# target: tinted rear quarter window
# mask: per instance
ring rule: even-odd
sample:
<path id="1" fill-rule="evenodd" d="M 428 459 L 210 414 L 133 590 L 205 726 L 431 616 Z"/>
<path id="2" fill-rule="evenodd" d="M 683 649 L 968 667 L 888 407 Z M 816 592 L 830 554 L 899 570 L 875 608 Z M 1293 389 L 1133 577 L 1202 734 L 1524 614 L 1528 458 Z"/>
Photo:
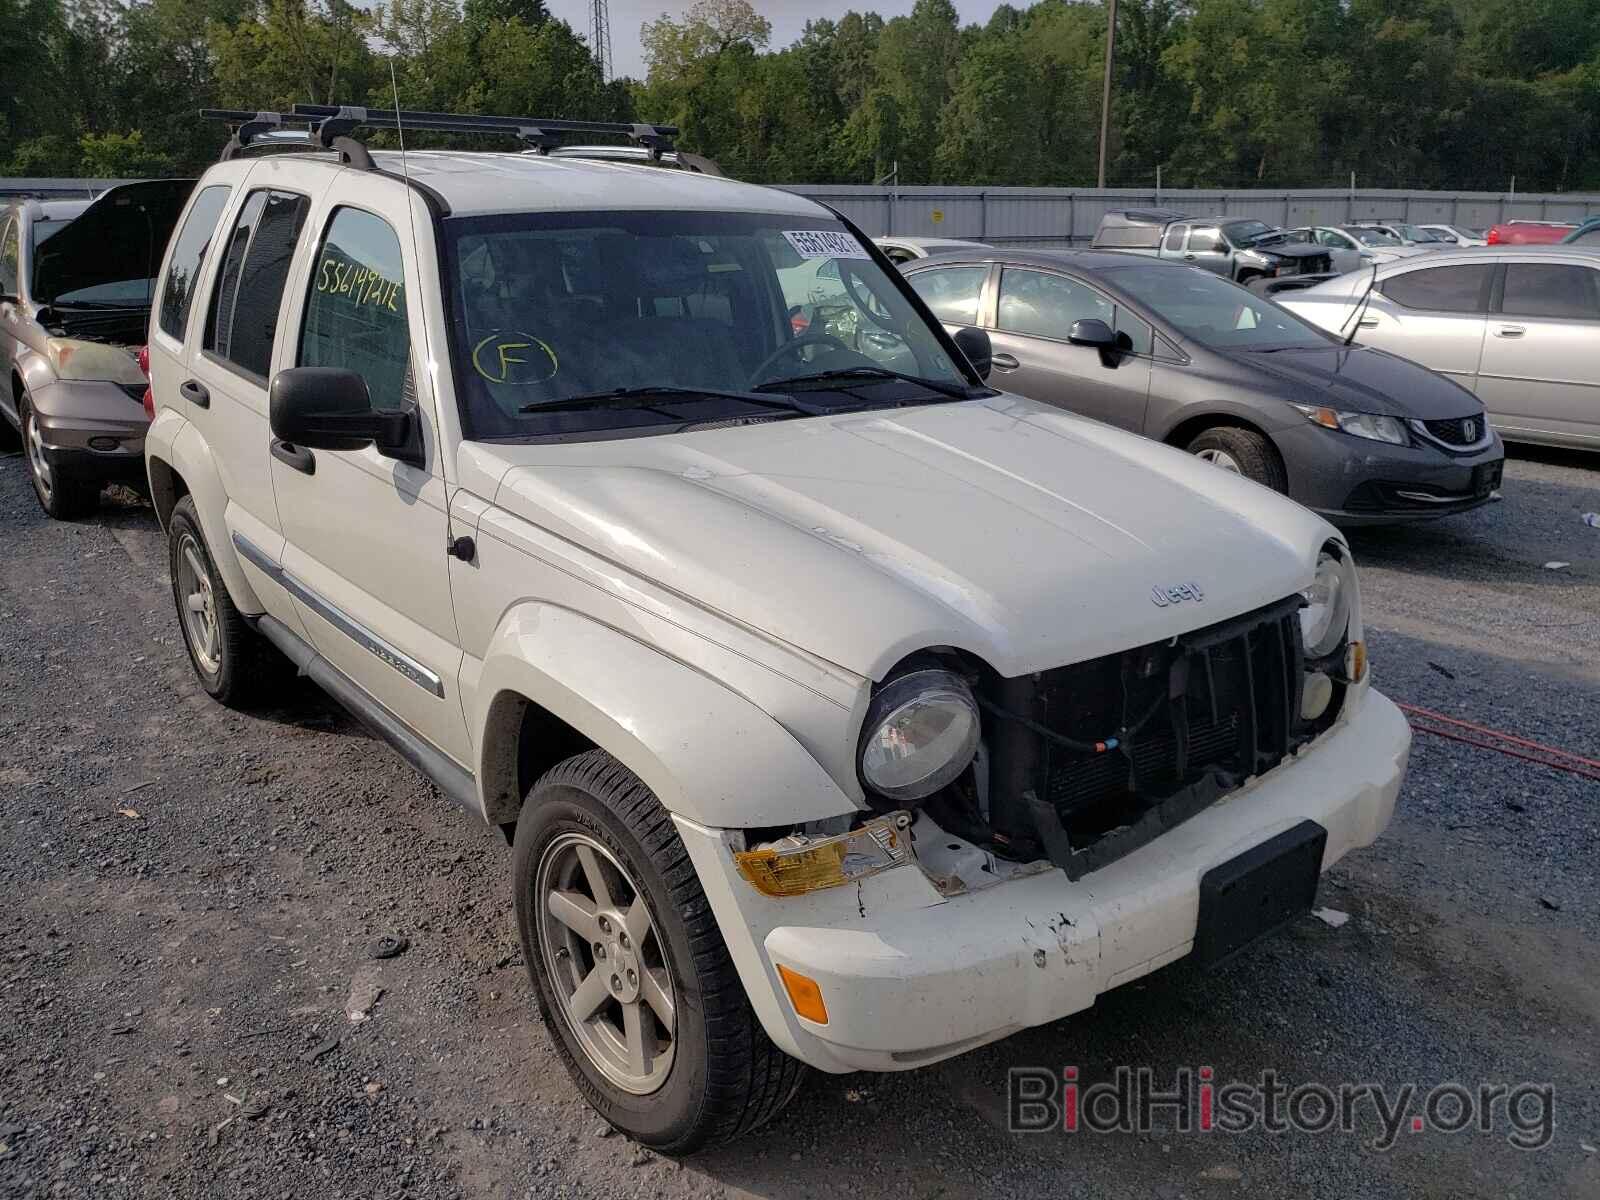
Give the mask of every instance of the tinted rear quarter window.
<path id="1" fill-rule="evenodd" d="M 1597 273 L 1589 268 L 1575 265 L 1512 263 L 1507 265 L 1501 311 L 1507 315 L 1584 320 L 1600 320 L 1600 299 L 1597 295 Z"/>
<path id="2" fill-rule="evenodd" d="M 952 267 L 914 273 L 908 279 L 938 320 L 952 324 L 977 325 L 980 292 L 989 270 L 986 266 Z"/>
<path id="3" fill-rule="evenodd" d="M 196 198 L 176 239 L 163 287 L 159 308 L 159 326 L 163 332 L 180 341 L 184 339 L 196 285 L 231 189 L 229 185 L 214 185 L 202 189 Z"/>
<path id="4" fill-rule="evenodd" d="M 1426 311 L 1472 314 L 1486 311 L 1486 290 L 1494 268 L 1488 264 L 1437 267 L 1406 272 L 1384 281 L 1380 289 L 1385 296 L 1403 307 Z"/>
<path id="5" fill-rule="evenodd" d="M 18 295 L 19 238 L 15 218 L 0 216 L 0 293 L 11 295 Z"/>
<path id="6" fill-rule="evenodd" d="M 249 197 L 231 236 L 209 310 L 203 349 L 264 380 L 270 368 L 280 304 L 292 257 L 310 203 L 305 197 L 290 193 L 258 191 Z"/>

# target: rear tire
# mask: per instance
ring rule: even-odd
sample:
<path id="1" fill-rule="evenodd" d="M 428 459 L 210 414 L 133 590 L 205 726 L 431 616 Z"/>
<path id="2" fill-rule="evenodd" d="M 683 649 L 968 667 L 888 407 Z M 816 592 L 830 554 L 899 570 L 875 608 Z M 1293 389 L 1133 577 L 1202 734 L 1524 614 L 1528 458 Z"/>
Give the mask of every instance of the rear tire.
<path id="1" fill-rule="evenodd" d="M 1288 485 L 1286 469 L 1276 449 L 1266 437 L 1252 430 L 1231 426 L 1217 426 L 1205 430 L 1187 445 L 1188 451 L 1221 468 L 1251 479 L 1280 493 L 1287 493 Z"/>
<path id="2" fill-rule="evenodd" d="M 186 495 L 178 501 L 168 521 L 170 573 L 179 622 L 190 661 L 204 690 L 228 707 L 246 709 L 259 706 L 278 692 L 288 675 L 288 660 L 246 621 L 234 605 L 207 547 L 192 497 Z"/>
<path id="3" fill-rule="evenodd" d="M 52 519 L 69 520 L 89 515 L 97 508 L 101 489 L 98 481 L 83 480 L 70 473 L 44 445 L 43 437 L 30 403 L 25 396 L 18 403 L 21 439 L 29 468 L 30 480 L 42 508 Z"/>
<path id="4" fill-rule="evenodd" d="M 741 1136 L 775 1118 L 798 1090 L 807 1069 L 772 1045 L 751 1007 L 672 819 L 645 785 L 606 752 L 594 749 L 559 763 L 533 786 L 520 815 L 513 844 L 515 906 L 524 954 L 546 1028 L 578 1090 L 605 1120 L 637 1141 L 668 1155 L 682 1155 Z M 634 1035 L 647 1052 L 636 1056 Z"/>

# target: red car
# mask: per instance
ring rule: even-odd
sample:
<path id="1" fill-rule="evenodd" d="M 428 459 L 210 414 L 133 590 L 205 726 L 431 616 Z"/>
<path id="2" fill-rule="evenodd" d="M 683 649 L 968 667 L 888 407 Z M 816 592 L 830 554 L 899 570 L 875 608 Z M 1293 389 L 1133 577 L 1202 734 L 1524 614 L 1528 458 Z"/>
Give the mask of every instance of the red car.
<path id="1" fill-rule="evenodd" d="M 1526 220 L 1517 220 L 1493 225 L 1487 232 L 1486 241 L 1489 245 L 1555 244 L 1560 242 L 1577 227 L 1569 223 L 1562 223 Z"/>

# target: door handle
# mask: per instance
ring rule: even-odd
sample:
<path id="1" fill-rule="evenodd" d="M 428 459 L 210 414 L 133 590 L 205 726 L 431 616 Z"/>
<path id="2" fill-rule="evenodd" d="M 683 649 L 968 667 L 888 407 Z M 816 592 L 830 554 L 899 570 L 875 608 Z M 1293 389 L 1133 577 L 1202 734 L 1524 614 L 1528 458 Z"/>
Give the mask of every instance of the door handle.
<path id="1" fill-rule="evenodd" d="M 1377 317 L 1363 317 L 1358 323 L 1358 328 L 1376 328 L 1380 323 Z"/>
<path id="2" fill-rule="evenodd" d="M 210 402 L 208 389 L 197 380 L 189 379 L 181 384 L 179 390 L 181 395 L 195 406 L 203 409 L 208 408 Z"/>
<path id="3" fill-rule="evenodd" d="M 1495 336 L 1503 338 L 1519 338 L 1523 336 L 1525 332 L 1525 328 L 1519 325 L 1502 325 L 1495 330 Z"/>
<path id="4" fill-rule="evenodd" d="M 271 441 L 270 449 L 273 456 L 293 469 L 308 475 L 315 474 L 315 456 L 310 450 L 276 438 Z"/>
<path id="5" fill-rule="evenodd" d="M 991 366 L 1004 370 L 1016 370 L 1020 365 L 1019 361 L 1011 354 L 1002 352 L 991 356 Z"/>
<path id="6" fill-rule="evenodd" d="M 1198 255 L 1191 253 L 1187 253 L 1183 256 L 1186 261 L 1196 261 Z"/>

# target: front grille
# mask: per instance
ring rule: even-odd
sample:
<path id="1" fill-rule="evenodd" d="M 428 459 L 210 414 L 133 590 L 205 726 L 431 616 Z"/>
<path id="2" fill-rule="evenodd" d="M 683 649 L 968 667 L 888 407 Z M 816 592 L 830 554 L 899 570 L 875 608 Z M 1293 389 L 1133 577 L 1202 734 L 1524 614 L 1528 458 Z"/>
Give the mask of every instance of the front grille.
<path id="1" fill-rule="evenodd" d="M 1073 878 L 1112 861 L 1209 805 L 1253 775 L 1272 769 L 1294 750 L 1327 728 L 1337 716 L 1343 690 L 1315 723 L 1299 718 L 1305 664 L 1299 632 L 1298 595 L 1241 617 L 1160 643 L 1016 680 L 1007 680 L 985 707 L 993 718 L 998 831 L 1004 833 L 1006 799 L 1019 797 L 1010 821 L 1018 850 L 1041 849 Z"/>
<path id="2" fill-rule="evenodd" d="M 1421 422 L 1428 434 L 1436 440 L 1455 447 L 1464 447 L 1476 445 L 1483 437 L 1486 431 L 1486 422 L 1483 417 L 1470 416 L 1463 418 L 1456 418 L 1425 421 Z"/>

